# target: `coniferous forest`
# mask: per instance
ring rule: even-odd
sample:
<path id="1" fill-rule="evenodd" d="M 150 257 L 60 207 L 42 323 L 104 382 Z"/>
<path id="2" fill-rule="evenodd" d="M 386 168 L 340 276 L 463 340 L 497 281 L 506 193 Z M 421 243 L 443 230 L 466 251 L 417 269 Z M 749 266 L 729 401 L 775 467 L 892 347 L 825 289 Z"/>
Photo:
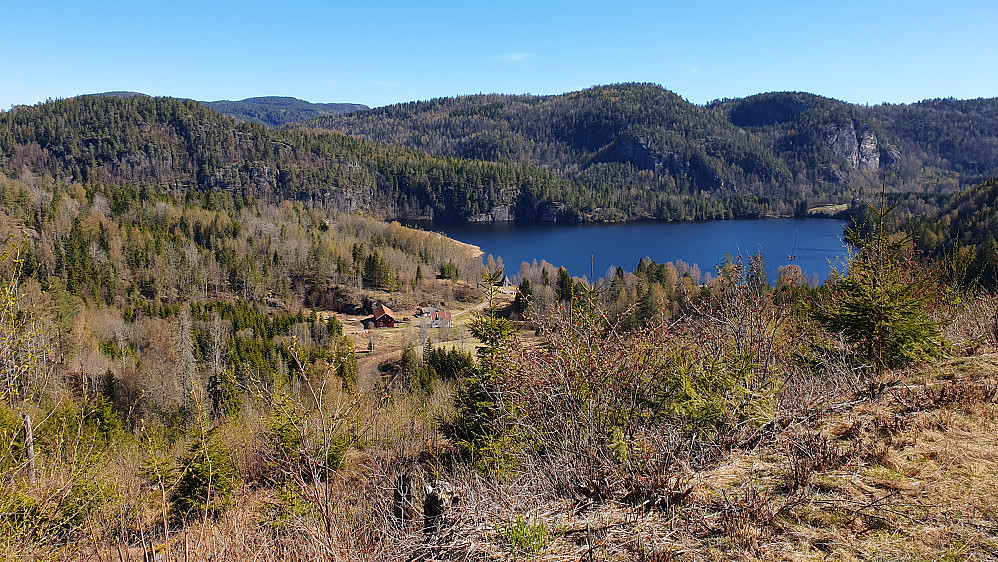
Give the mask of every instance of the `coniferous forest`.
<path id="1" fill-rule="evenodd" d="M 909 105 L 860 107 L 809 94 L 775 93 L 697 106 L 656 85 L 628 84 L 598 87 L 560 96 L 474 96 L 417 102 L 340 115 L 329 115 L 275 129 L 222 117 L 194 101 L 142 96 L 86 96 L 4 112 L 0 141 L 8 176 L 24 167 L 74 181 L 140 182 L 315 202 L 336 210 L 361 209 L 387 219 L 600 221 L 645 219 L 678 220 L 804 215 L 808 208 L 874 198 L 884 182 L 890 191 L 920 198 L 953 194 L 998 173 L 994 100 L 938 100 Z"/>
<path id="2" fill-rule="evenodd" d="M 432 154 L 536 165 L 610 195 L 593 203 L 622 210 L 629 219 L 646 217 L 670 220 L 793 213 L 826 203 L 848 203 L 851 198 L 864 198 L 879 194 L 883 170 L 891 192 L 922 194 L 951 193 L 994 176 L 998 170 L 996 143 L 998 104 L 995 99 L 926 101 L 908 105 L 858 106 L 810 94 L 793 92 L 771 93 L 697 106 L 655 84 L 618 84 L 554 96 L 487 95 L 434 99 L 309 120 L 304 126 L 335 129 L 370 140 L 418 149 Z M 656 192 L 720 202 L 725 210 L 685 212 L 674 206 L 642 201 Z M 584 207 L 574 209 L 585 219 L 593 218 Z"/>

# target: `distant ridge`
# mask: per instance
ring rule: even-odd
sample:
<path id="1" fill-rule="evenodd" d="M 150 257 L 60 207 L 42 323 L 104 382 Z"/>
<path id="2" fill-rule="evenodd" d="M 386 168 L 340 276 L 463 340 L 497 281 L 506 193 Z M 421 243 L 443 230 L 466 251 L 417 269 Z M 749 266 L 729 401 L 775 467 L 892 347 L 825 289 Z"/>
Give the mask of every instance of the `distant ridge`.
<path id="1" fill-rule="evenodd" d="M 265 97 L 255 97 L 237 101 L 222 100 L 203 103 L 213 110 L 241 121 L 249 121 L 275 127 L 288 123 L 316 118 L 329 115 L 336 115 L 369 109 L 367 105 L 348 103 L 313 103 L 292 97 L 269 96 Z"/>
<path id="2" fill-rule="evenodd" d="M 199 102 L 220 113 L 241 121 L 251 122 L 276 127 L 292 122 L 308 120 L 331 115 L 336 115 L 369 109 L 367 105 L 351 103 L 313 103 L 293 97 L 279 96 L 250 97 L 239 101 L 222 100 Z M 86 95 L 125 98 L 148 95 L 140 92 L 124 91 L 111 91 Z"/>
<path id="3" fill-rule="evenodd" d="M 889 189 L 908 192 L 949 193 L 998 175 L 998 99 L 930 100 L 909 104 L 862 106 L 804 92 L 775 92 L 696 105 L 657 84 L 630 83 L 599 86 L 558 95 L 472 95 L 397 104 L 344 115 L 329 115 L 296 125 L 343 132 L 365 140 L 396 145 L 444 157 L 513 162 L 540 167 L 568 180 L 581 182 L 598 190 L 616 186 L 712 197 L 788 197 L 811 205 L 834 200 L 842 204 L 865 191 L 877 192 L 884 173 Z M 673 214 L 652 210 L 655 218 Z"/>
<path id="4" fill-rule="evenodd" d="M 98 96 L 104 96 L 121 98 L 125 98 L 137 96 L 147 96 L 147 94 L 142 93 L 138 92 L 128 91 L 113 91 L 109 92 L 105 92 L 90 94 L 85 95 Z"/>
<path id="5" fill-rule="evenodd" d="M 696 220 L 804 215 L 813 207 L 847 207 L 879 192 L 885 181 L 889 192 L 943 198 L 998 174 L 998 99 L 932 100 L 903 105 L 858 106 L 804 92 L 776 92 L 696 106 L 656 84 L 614 84 L 553 96 L 477 95 L 409 103 L 297 121 L 304 109 L 359 107 L 346 104 L 310 104 L 294 98 L 257 98 L 224 104 L 248 104 L 276 112 L 276 118 L 238 121 L 196 101 L 121 92 L 57 100 L 0 113 L 0 169 L 10 177 L 25 169 L 68 181 L 150 183 L 184 189 L 316 201 L 331 209 L 358 209 L 396 219 L 574 222 L 638 220 Z M 278 128 L 263 124 L 293 121 Z"/>

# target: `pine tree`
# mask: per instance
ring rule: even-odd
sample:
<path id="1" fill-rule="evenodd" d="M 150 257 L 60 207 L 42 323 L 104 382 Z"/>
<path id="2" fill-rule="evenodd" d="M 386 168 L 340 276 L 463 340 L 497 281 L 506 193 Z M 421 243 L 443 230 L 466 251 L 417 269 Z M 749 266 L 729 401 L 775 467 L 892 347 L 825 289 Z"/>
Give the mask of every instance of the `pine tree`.
<path id="1" fill-rule="evenodd" d="M 530 300 L 533 296 L 533 292 L 529 278 L 524 277 L 519 285 L 519 289 L 513 303 L 513 308 L 515 312 L 521 315 L 525 313 L 529 305 Z"/>

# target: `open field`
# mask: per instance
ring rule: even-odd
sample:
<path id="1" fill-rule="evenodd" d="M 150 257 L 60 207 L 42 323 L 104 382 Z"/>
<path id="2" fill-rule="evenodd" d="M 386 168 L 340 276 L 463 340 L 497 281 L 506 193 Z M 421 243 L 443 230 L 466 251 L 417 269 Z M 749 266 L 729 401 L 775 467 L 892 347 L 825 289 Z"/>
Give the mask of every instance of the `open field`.
<path id="1" fill-rule="evenodd" d="M 351 338 L 358 357 L 358 386 L 361 391 L 372 390 L 381 375 L 381 367 L 389 363 L 398 362 L 405 347 L 413 346 L 421 355 L 424 334 L 432 340 L 435 347 L 456 348 L 473 353 L 480 344 L 468 331 L 467 326 L 476 311 L 481 311 L 485 305 L 485 301 L 481 299 L 471 302 L 452 301 L 453 328 L 430 328 L 428 319 L 415 317 L 419 302 L 409 299 L 400 301 L 401 306 L 392 307 L 398 319 L 395 328 L 376 328 L 366 329 L 363 322 L 371 315 L 351 315 L 329 311 L 318 311 L 319 316 L 324 320 L 334 314 L 343 325 L 344 334 Z M 499 293 L 500 308 L 505 308 L 511 303 L 515 295 L 511 290 Z M 446 292 L 438 290 L 435 295 L 441 298 Z M 437 281 L 437 285 L 450 283 Z"/>
<path id="2" fill-rule="evenodd" d="M 828 216 L 830 217 L 848 210 L 849 206 L 848 204 L 830 204 L 817 207 L 812 207 L 807 210 L 807 214 L 810 216 Z"/>

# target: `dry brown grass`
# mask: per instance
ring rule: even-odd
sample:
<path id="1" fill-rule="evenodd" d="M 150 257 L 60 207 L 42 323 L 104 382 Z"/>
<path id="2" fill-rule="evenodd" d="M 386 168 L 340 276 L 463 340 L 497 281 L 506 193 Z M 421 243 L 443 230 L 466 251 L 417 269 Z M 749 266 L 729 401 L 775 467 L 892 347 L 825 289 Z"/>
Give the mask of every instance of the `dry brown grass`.
<path id="1" fill-rule="evenodd" d="M 691 493 L 678 505 L 646 509 L 613 501 L 585 506 L 553 494 L 544 480 L 528 469 L 504 481 L 483 478 L 461 464 L 449 464 L 446 447 L 424 422 L 411 425 L 424 406 L 402 400 L 384 405 L 376 414 L 383 422 L 363 449 L 352 452 L 334 484 L 335 526 L 327 532 L 307 511 L 293 515 L 276 509 L 283 501 L 277 488 L 243 485 L 233 508 L 216 520 L 193 520 L 172 529 L 169 548 L 157 528 L 157 509 L 150 489 L 133 487 L 138 450 L 108 473 L 134 498 L 93 519 L 75 541 L 61 546 L 33 545 L 8 537 L 6 559 L 144 561 L 143 552 L 153 548 L 167 560 L 507 560 L 513 555 L 540 561 L 583 560 L 992 560 L 998 556 L 998 409 L 988 390 L 998 381 L 998 356 L 956 359 L 920 372 L 879 399 L 855 404 L 832 416 L 787 428 L 762 446 L 743 452 L 734 451 L 710 468 L 690 474 Z M 426 537 L 417 524 L 402 530 L 392 516 L 392 494 L 398 475 L 411 472 L 418 483 L 445 476 L 462 494 L 440 532 Z M 548 542 L 535 552 L 517 551 L 505 531 L 519 517 L 543 525 Z M 431 408 L 443 408 L 444 388 Z"/>
<path id="2" fill-rule="evenodd" d="M 683 457 L 663 469 L 658 481 L 652 471 L 640 475 L 657 493 L 674 488 L 682 492 L 669 501 L 638 502 L 618 492 L 598 499 L 574 497 L 556 489 L 558 467 L 529 456 L 521 467 L 500 478 L 483 478 L 456 457 L 434 427 L 451 410 L 452 385 L 439 383 L 428 398 L 395 391 L 362 394 L 353 424 L 358 437 L 341 470 L 333 474 L 327 508 L 333 525 L 325 527 L 314 506 L 298 503 L 288 489 L 269 481 L 266 459 L 252 453 L 263 445 L 265 411 L 250 409 L 217 432 L 236 456 L 243 479 L 232 508 L 216 519 L 171 521 L 169 544 L 163 531 L 161 495 L 141 474 L 151 452 L 137 445 L 114 449 L 88 473 L 115 493 L 91 513 L 84 524 L 64 537 L 24 535 L 0 537 L 0 559 L 140 561 L 153 549 L 165 560 L 301 560 L 567 560 L 996 560 L 998 549 L 998 355 L 977 354 L 897 374 L 878 396 L 845 392 L 857 383 L 845 369 L 825 368 L 828 378 L 798 376 L 785 385 L 776 421 L 755 439 L 739 441 L 745 449 L 719 448 L 708 458 Z M 413 478 L 413 505 L 421 506 L 424 483 L 444 478 L 461 493 L 438 532 L 426 534 L 418 520 L 402 526 L 393 514 L 396 486 L 402 476 Z M 36 493 L 53 496 L 78 474 L 54 472 L 41 479 Z M 540 530 L 545 540 L 527 549 L 512 530 L 519 522 Z M 178 456 L 180 448 L 159 454 Z"/>
<path id="3" fill-rule="evenodd" d="M 987 560 L 998 556 L 998 510 L 994 501 L 998 488 L 998 411 L 991 388 L 998 382 L 995 356 L 950 361 L 919 373 L 914 384 L 898 386 L 879 400 L 860 404 L 805 431 L 816 431 L 824 446 L 807 448 L 809 455 L 823 448 L 831 449 L 829 466 L 813 465 L 805 482 L 786 471 L 795 464 L 792 451 L 779 452 L 768 465 L 754 465 L 755 473 L 742 471 L 741 478 L 728 476 L 727 489 L 754 480 L 757 488 L 776 492 L 775 503 L 791 499 L 789 481 L 797 480 L 806 493 L 768 527 L 768 540 L 759 542 L 761 558 L 793 560 L 818 558 L 904 560 Z M 783 471 L 786 475 L 787 491 L 765 482 Z"/>
<path id="4" fill-rule="evenodd" d="M 950 341 L 955 343 L 955 352 L 968 356 L 980 354 L 998 352 L 998 298 L 991 296 L 978 296 L 958 307 L 954 313 L 950 313 L 948 318 L 944 318 L 944 326 L 943 335 Z"/>

